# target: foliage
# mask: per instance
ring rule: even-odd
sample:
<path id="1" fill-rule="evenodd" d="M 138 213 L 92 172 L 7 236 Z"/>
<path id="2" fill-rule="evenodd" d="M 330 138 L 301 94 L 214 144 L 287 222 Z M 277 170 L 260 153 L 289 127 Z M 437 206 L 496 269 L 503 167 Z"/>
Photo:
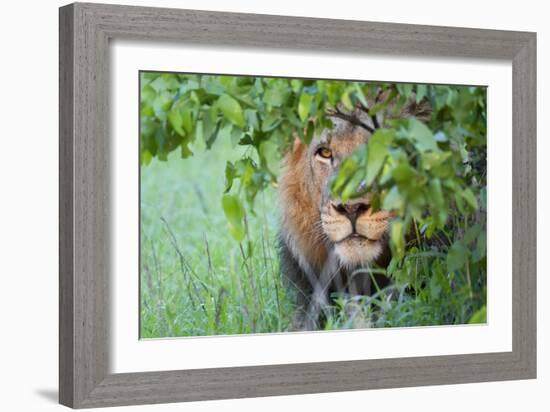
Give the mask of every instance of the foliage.
<path id="1" fill-rule="evenodd" d="M 361 194 L 356 190 L 358 182 L 365 180 L 368 184 L 366 190 L 376 187 L 376 197 L 373 202 L 377 207 L 395 212 L 397 217 L 393 220 L 390 231 L 393 258 L 387 272 L 398 284 L 407 285 L 417 294 L 419 300 L 426 302 L 443 299 L 466 304 L 467 313 L 470 317 L 480 306 L 485 305 L 486 284 L 486 92 L 484 88 L 469 87 L 397 85 L 399 99 L 403 103 L 412 99 L 428 98 L 433 110 L 431 120 L 425 124 L 414 118 L 387 121 L 387 128 L 376 130 L 366 146 L 360 149 L 344 162 L 338 175 L 332 183 L 332 189 L 345 199 Z M 484 312 L 478 312 L 474 320 L 484 319 Z"/>
<path id="2" fill-rule="evenodd" d="M 296 136 L 308 144 L 313 136 L 332 124 L 327 112 L 337 106 L 349 111 L 358 105 L 369 106 L 369 113 L 397 114 L 409 101 L 429 101 L 433 111 L 431 119 L 425 123 L 415 118 L 386 121 L 373 135 L 366 146 L 359 149 L 344 163 L 332 184 L 332 192 L 345 200 L 361 194 L 357 191 L 360 182 L 367 182 L 366 190 L 376 189 L 375 207 L 393 211 L 396 216 L 390 230 L 393 257 L 388 269 L 380 269 L 394 279 L 394 288 L 400 293 L 401 301 L 416 308 L 445 305 L 438 323 L 484 322 L 486 281 L 486 89 L 481 87 L 398 84 L 372 84 L 363 82 L 160 73 L 142 74 L 140 114 L 140 159 L 145 168 L 155 159 L 168 160 L 169 153 L 178 151 L 182 158 L 189 158 L 200 141 L 208 150 L 218 141 L 230 142 L 232 148 L 240 148 L 241 157 L 225 162 L 225 184 L 219 195 L 231 235 L 239 242 L 247 241 L 246 258 L 252 257 L 254 240 L 247 233 L 247 219 L 256 212 L 255 201 L 257 196 L 276 184 L 281 158 Z M 335 297 L 330 319 L 336 319 L 350 308 L 358 306 L 356 300 Z M 377 324 L 399 305 L 389 302 L 386 310 L 378 308 Z M 373 300 L 360 304 L 361 311 L 372 306 Z M 388 97 L 381 101 L 375 99 L 382 90 Z M 384 301 L 389 291 L 381 291 L 380 302 Z M 348 324 L 334 320 L 333 325 Z"/>
<path id="3" fill-rule="evenodd" d="M 226 192 L 230 191 L 235 180 L 239 180 L 246 200 L 252 205 L 257 193 L 276 181 L 279 160 L 296 135 L 309 144 L 313 135 L 332 125 L 324 109 L 340 102 L 347 108 L 352 108 L 353 100 L 366 101 L 365 92 L 369 86 L 359 82 L 347 82 L 299 79 L 263 78 L 240 76 L 218 76 L 143 72 L 141 81 L 140 132 L 141 164 L 149 164 L 154 156 L 165 161 L 169 152 L 179 150 L 183 159 L 193 155 L 190 145 L 200 139 L 209 149 L 217 139 L 229 139 L 234 147 L 240 145 L 250 149 L 241 160 L 226 165 Z"/>

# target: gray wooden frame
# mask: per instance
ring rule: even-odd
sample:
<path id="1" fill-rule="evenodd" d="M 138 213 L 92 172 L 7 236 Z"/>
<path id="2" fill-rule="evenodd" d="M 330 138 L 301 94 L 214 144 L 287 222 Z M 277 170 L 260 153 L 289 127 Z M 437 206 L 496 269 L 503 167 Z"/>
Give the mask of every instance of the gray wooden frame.
<path id="1" fill-rule="evenodd" d="M 536 372 L 536 34 L 532 33 L 290 17 L 76 3 L 60 8 L 60 300 L 59 397 L 62 404 L 76 408 L 280 395 L 535 378 Z M 108 308 L 109 216 L 108 212 L 109 176 L 108 112 L 109 104 L 109 40 L 114 38 L 181 42 L 203 45 L 221 45 L 340 52 L 420 55 L 430 57 L 487 58 L 510 60 L 513 66 L 513 346 L 512 352 L 387 359 L 119 374 L 109 374 L 108 327 Z"/>

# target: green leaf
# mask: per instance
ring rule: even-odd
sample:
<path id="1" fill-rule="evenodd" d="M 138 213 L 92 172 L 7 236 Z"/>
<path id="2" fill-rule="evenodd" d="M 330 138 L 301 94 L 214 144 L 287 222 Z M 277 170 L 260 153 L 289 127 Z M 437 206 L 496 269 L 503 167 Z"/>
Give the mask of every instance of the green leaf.
<path id="1" fill-rule="evenodd" d="M 464 201 L 463 197 L 461 195 L 461 191 L 459 194 L 458 192 L 454 194 L 454 198 L 456 205 L 457 208 L 461 214 L 465 214 L 466 213 Z"/>
<path id="2" fill-rule="evenodd" d="M 191 134 L 193 129 L 193 121 L 192 114 L 190 110 L 184 110 L 182 113 L 182 126 L 186 133 L 187 134 Z"/>
<path id="3" fill-rule="evenodd" d="M 270 173 L 274 174 L 278 172 L 279 166 L 278 147 L 275 142 L 270 140 L 266 140 L 260 144 L 259 151 L 261 158 L 265 165 L 265 167 Z"/>
<path id="4" fill-rule="evenodd" d="M 399 94 L 407 98 L 410 97 L 411 94 L 413 89 L 413 85 L 411 84 L 401 83 L 396 85 Z"/>
<path id="5" fill-rule="evenodd" d="M 203 113 L 202 126 L 202 136 L 207 148 L 210 148 L 214 142 L 217 136 L 217 132 L 220 124 L 217 117 L 218 112 L 215 106 L 213 106 Z"/>
<path id="6" fill-rule="evenodd" d="M 185 159 L 193 155 L 193 153 L 190 149 L 187 142 L 182 142 L 181 145 L 181 157 Z"/>
<path id="7" fill-rule="evenodd" d="M 301 90 L 303 83 L 303 81 L 299 79 L 291 79 L 290 82 L 292 90 L 296 93 L 297 93 Z"/>
<path id="8" fill-rule="evenodd" d="M 228 222 L 229 230 L 234 239 L 239 242 L 243 240 L 245 235 L 244 214 L 244 209 L 238 197 L 230 194 L 225 194 L 222 199 L 222 205 L 226 218 Z"/>
<path id="9" fill-rule="evenodd" d="M 430 180 L 429 185 L 429 189 L 430 193 L 431 201 L 437 208 L 441 207 L 444 203 L 444 199 L 440 180 L 437 178 L 435 178 Z"/>
<path id="10" fill-rule="evenodd" d="M 204 75 L 201 80 L 201 85 L 205 92 L 212 95 L 219 96 L 223 95 L 225 90 L 224 86 L 220 84 L 220 80 L 216 76 Z"/>
<path id="11" fill-rule="evenodd" d="M 268 113 L 263 117 L 262 121 L 261 130 L 264 132 L 269 132 L 275 129 L 282 121 L 282 116 L 281 116 L 279 111 L 277 110 L 273 110 L 272 112 Z"/>
<path id="12" fill-rule="evenodd" d="M 357 170 L 354 174 L 350 180 L 346 184 L 342 191 L 341 196 L 342 202 L 346 202 L 359 194 L 358 189 L 364 179 L 364 174 Z"/>
<path id="13" fill-rule="evenodd" d="M 477 210 L 478 206 L 478 203 L 476 198 L 474 194 L 470 188 L 465 188 L 461 193 L 462 198 L 464 199 L 473 210 Z"/>
<path id="14" fill-rule="evenodd" d="M 141 153 L 141 160 L 142 164 L 147 165 L 151 163 L 152 157 L 151 153 L 147 150 L 143 150 Z"/>
<path id="15" fill-rule="evenodd" d="M 168 120 L 173 129 L 177 132 L 176 133 L 182 137 L 184 137 L 186 134 L 183 128 L 183 118 L 181 114 L 178 110 L 173 108 L 168 114 Z"/>
<path id="16" fill-rule="evenodd" d="M 225 117 L 234 124 L 240 127 L 244 127 L 245 123 L 243 112 L 239 102 L 229 95 L 224 93 L 217 101 L 217 105 Z"/>
<path id="17" fill-rule="evenodd" d="M 225 193 L 229 192 L 232 186 L 233 182 L 233 181 L 237 176 L 237 171 L 235 167 L 232 162 L 228 161 L 227 160 L 225 171 Z"/>
<path id="18" fill-rule="evenodd" d="M 231 123 L 227 122 L 219 129 L 217 136 L 217 139 L 228 140 L 232 139 L 231 138 L 231 134 L 233 126 Z"/>
<path id="19" fill-rule="evenodd" d="M 427 92 L 427 85 L 425 85 L 419 84 L 418 86 L 417 84 L 416 97 L 416 103 L 417 103 L 421 102 L 424 97 L 426 96 Z"/>
<path id="20" fill-rule="evenodd" d="M 313 96 L 307 93 L 303 92 L 300 97 L 300 98 L 298 106 L 298 112 L 299 116 L 302 121 L 302 122 L 306 121 L 309 116 L 311 109 L 311 105 L 313 100 Z"/>
<path id="21" fill-rule="evenodd" d="M 141 102 L 146 102 L 150 103 L 154 100 L 156 96 L 156 92 L 154 88 L 148 84 L 146 84 L 146 85 L 142 87 L 141 92 L 140 99 L 141 97 Z"/>
<path id="22" fill-rule="evenodd" d="M 279 84 L 271 84 L 266 90 L 263 97 L 264 102 L 274 107 L 278 107 L 282 105 L 285 99 L 285 92 Z"/>
<path id="23" fill-rule="evenodd" d="M 395 130 L 391 129 L 377 129 L 368 141 L 367 148 L 367 164 L 365 182 L 368 188 L 371 185 L 383 166 L 389 150 L 389 148 L 395 136 Z"/>
<path id="24" fill-rule="evenodd" d="M 396 182 L 403 184 L 408 184 L 414 176 L 414 172 L 412 168 L 405 159 L 399 163 L 393 170 L 392 175 Z"/>
<path id="25" fill-rule="evenodd" d="M 167 112 L 170 108 L 172 106 L 173 100 L 171 93 L 166 92 L 156 96 L 154 100 L 152 105 L 156 115 L 160 118 L 165 118 Z"/>
<path id="26" fill-rule="evenodd" d="M 482 231 L 478 237 L 477 239 L 476 246 L 476 261 L 478 261 L 482 259 L 486 256 L 486 231 Z"/>
<path id="27" fill-rule="evenodd" d="M 179 89 L 180 96 L 181 95 L 183 95 L 188 92 L 199 88 L 199 85 L 197 81 L 192 79 L 187 79 L 183 81 L 182 82 Z"/>
<path id="28" fill-rule="evenodd" d="M 163 73 L 156 77 L 154 81 L 150 82 L 149 85 L 154 88 L 158 92 L 169 91 L 177 89 L 179 86 L 179 82 L 174 74 L 167 73 Z"/>
<path id="29" fill-rule="evenodd" d="M 261 78 L 256 78 L 254 82 L 254 86 L 255 90 L 259 93 L 263 93 L 264 92 L 263 81 L 265 81 Z"/>
<path id="30" fill-rule="evenodd" d="M 469 251 L 460 241 L 456 241 L 450 248 L 447 255 L 447 270 L 450 272 L 463 268 L 467 260 Z"/>
<path id="31" fill-rule="evenodd" d="M 142 117 L 140 124 L 140 131 L 142 136 L 154 136 L 157 131 L 159 126 L 157 122 L 151 118 L 149 117 Z"/>
<path id="32" fill-rule="evenodd" d="M 405 232 L 405 227 L 404 222 L 400 219 L 394 219 L 391 224 L 390 229 L 390 238 L 391 242 L 392 250 L 395 256 L 402 257 L 405 252 L 405 240 L 404 236 Z"/>
<path id="33" fill-rule="evenodd" d="M 360 102 L 363 106 L 368 107 L 369 105 L 361 87 L 359 82 L 355 82 L 354 84 L 355 90 L 356 91 L 355 95 Z"/>
<path id="34" fill-rule="evenodd" d="M 358 169 L 358 165 L 356 160 L 351 157 L 345 159 L 340 168 L 336 177 L 332 180 L 331 184 L 331 188 L 333 193 L 338 194 L 343 190 L 346 184 L 353 176 Z"/>
<path id="35" fill-rule="evenodd" d="M 467 229 L 463 237 L 463 243 L 467 245 L 471 243 L 475 240 L 477 239 L 481 232 L 481 225 L 477 224 L 474 225 Z"/>
<path id="36" fill-rule="evenodd" d="M 448 216 L 447 209 L 442 189 L 440 180 L 437 178 L 432 178 L 429 183 L 429 191 L 431 206 L 432 213 L 434 216 L 436 225 L 440 228 L 444 226 Z"/>
<path id="37" fill-rule="evenodd" d="M 422 165 L 425 170 L 429 171 L 439 166 L 446 161 L 452 156 L 451 152 L 446 151 L 444 152 L 426 152 L 422 153 L 421 157 L 422 161 Z"/>
<path id="38" fill-rule="evenodd" d="M 429 287 L 430 285 L 430 294 L 432 299 L 435 300 L 439 299 L 440 296 L 442 291 L 442 288 L 439 282 L 438 276 L 434 273 L 431 277 Z"/>
<path id="39" fill-rule="evenodd" d="M 259 129 L 259 124 L 258 120 L 257 111 L 255 110 L 250 109 L 246 109 L 244 112 L 245 117 L 246 121 L 246 125 L 255 129 Z"/>
<path id="40" fill-rule="evenodd" d="M 342 95 L 341 94 L 340 101 L 348 111 L 353 109 L 353 104 L 351 100 L 349 91 L 345 91 Z"/>
<path id="41" fill-rule="evenodd" d="M 153 107 L 145 105 L 145 106 L 142 105 L 140 113 L 141 118 L 147 117 L 151 117 L 155 116 L 154 110 Z"/>
<path id="42" fill-rule="evenodd" d="M 312 141 L 315 130 L 314 123 L 311 122 L 310 121 L 306 127 L 303 139 L 304 142 L 307 146 Z"/>
<path id="43" fill-rule="evenodd" d="M 238 145 L 239 141 L 243 138 L 243 131 L 240 129 L 234 126 L 231 132 L 231 143 L 233 148 L 234 148 Z"/>
<path id="44" fill-rule="evenodd" d="M 430 129 L 423 123 L 415 118 L 411 118 L 409 121 L 409 137 L 417 149 L 422 152 L 430 151 L 438 151 L 439 149 L 437 145 L 433 135 Z"/>
<path id="45" fill-rule="evenodd" d="M 482 307 L 473 314 L 468 323 L 471 324 L 482 324 L 487 323 L 487 312 L 486 305 Z"/>
<path id="46" fill-rule="evenodd" d="M 399 191 L 398 186 L 393 186 L 383 199 L 382 205 L 382 209 L 389 211 L 402 211 L 405 204 L 405 200 Z"/>

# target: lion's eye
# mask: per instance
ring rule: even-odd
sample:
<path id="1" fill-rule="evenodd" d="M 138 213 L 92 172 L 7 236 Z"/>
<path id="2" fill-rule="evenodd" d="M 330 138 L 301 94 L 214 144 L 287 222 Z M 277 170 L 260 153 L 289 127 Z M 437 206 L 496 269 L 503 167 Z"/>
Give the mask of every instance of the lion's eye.
<path id="1" fill-rule="evenodd" d="M 325 159 L 329 159 L 332 158 L 332 151 L 328 148 L 324 147 L 317 149 L 317 154 L 321 157 Z"/>

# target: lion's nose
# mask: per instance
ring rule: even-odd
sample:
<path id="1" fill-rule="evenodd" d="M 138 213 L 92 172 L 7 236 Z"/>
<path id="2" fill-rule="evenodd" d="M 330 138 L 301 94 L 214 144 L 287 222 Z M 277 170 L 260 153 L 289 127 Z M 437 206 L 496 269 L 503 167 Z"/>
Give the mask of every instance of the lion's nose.
<path id="1" fill-rule="evenodd" d="M 333 208 L 339 213 L 347 217 L 352 223 L 354 225 L 358 217 L 369 209 L 369 204 L 363 202 L 351 203 L 342 203 L 332 202 Z"/>

